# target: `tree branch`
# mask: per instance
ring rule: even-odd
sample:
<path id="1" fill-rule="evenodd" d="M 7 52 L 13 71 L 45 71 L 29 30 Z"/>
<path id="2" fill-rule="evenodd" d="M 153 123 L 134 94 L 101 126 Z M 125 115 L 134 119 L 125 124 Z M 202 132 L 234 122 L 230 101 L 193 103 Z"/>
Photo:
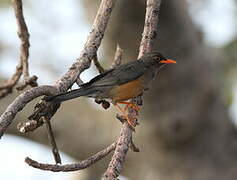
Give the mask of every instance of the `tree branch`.
<path id="1" fill-rule="evenodd" d="M 18 37 L 19 37 L 21 42 L 20 49 L 20 54 L 19 63 L 13 76 L 2 86 L 0 88 L 1 93 L 0 94 L 0 98 L 2 98 L 11 93 L 13 88 L 18 82 L 22 74 L 23 74 L 24 84 L 18 87 L 17 86 L 17 90 L 23 90 L 28 84 L 32 87 L 38 86 L 37 85 L 37 77 L 35 76 L 30 77 L 29 74 L 29 64 L 28 66 L 29 50 L 30 45 L 29 38 L 30 36 L 28 30 L 24 17 L 22 7 L 22 1 L 20 0 L 12 0 L 15 15 L 17 23 L 18 29 L 18 33 L 17 31 Z"/>
<path id="2" fill-rule="evenodd" d="M 56 83 L 56 87 L 58 88 L 60 92 L 65 92 L 79 77 L 82 72 L 90 67 L 91 61 L 95 55 L 100 45 L 104 35 L 110 16 L 116 2 L 116 0 L 102 0 L 100 6 L 93 24 L 92 29 L 88 37 L 80 56 L 72 65 L 67 73 Z"/>
<path id="3" fill-rule="evenodd" d="M 92 165 L 106 156 L 112 151 L 115 149 L 116 145 L 117 142 L 115 142 L 103 150 L 99 152 L 85 160 L 81 161 L 77 163 L 63 165 L 38 163 L 38 162 L 33 160 L 28 157 L 25 160 L 26 163 L 31 166 L 38 169 L 52 171 L 56 172 L 63 171 L 61 172 L 75 171 L 87 168 Z"/>
<path id="4" fill-rule="evenodd" d="M 54 158 L 56 164 L 61 164 L 61 159 L 56 143 L 54 136 L 53 130 L 52 129 L 51 122 L 47 119 L 45 117 L 41 117 L 43 118 L 44 125 L 45 124 L 48 136 L 49 141 L 52 147 L 52 151 Z"/>
<path id="5" fill-rule="evenodd" d="M 114 58 L 114 62 L 112 63 L 111 68 L 113 68 L 117 66 L 120 66 L 122 61 L 123 50 L 119 45 L 118 43 L 117 46 Z"/>
<path id="6" fill-rule="evenodd" d="M 97 69 L 100 74 L 105 72 L 105 70 L 101 65 L 98 60 L 97 54 L 95 54 L 94 58 L 93 56 L 93 61 Z"/>
<path id="7" fill-rule="evenodd" d="M 122 169 L 122 166 L 124 162 L 125 158 L 131 142 L 132 134 L 133 131 L 131 130 L 130 125 L 127 124 L 129 123 L 124 123 L 123 126 L 122 130 L 121 130 L 119 139 L 113 156 L 109 164 L 107 169 L 102 178 L 105 179 L 116 179 L 119 175 Z"/>
<path id="8" fill-rule="evenodd" d="M 155 40 L 157 36 L 157 32 L 159 11 L 161 0 L 147 0 L 146 14 L 145 19 L 144 29 L 142 35 L 141 43 L 140 43 L 138 59 L 144 55 L 145 54 L 152 51 Z"/>

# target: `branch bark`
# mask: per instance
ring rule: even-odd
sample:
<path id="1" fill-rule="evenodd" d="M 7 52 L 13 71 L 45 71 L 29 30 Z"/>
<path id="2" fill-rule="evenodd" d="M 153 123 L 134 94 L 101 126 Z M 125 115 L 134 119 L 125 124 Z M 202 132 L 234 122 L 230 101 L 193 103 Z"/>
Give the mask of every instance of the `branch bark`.
<path id="1" fill-rule="evenodd" d="M 120 133 L 120 137 L 119 137 L 117 145 L 113 156 L 109 164 L 107 169 L 102 178 L 103 179 L 117 179 L 117 178 L 121 172 L 123 163 L 124 163 L 126 155 L 127 152 L 131 143 L 132 133 L 133 132 L 127 122 L 125 122 L 122 129 Z"/>

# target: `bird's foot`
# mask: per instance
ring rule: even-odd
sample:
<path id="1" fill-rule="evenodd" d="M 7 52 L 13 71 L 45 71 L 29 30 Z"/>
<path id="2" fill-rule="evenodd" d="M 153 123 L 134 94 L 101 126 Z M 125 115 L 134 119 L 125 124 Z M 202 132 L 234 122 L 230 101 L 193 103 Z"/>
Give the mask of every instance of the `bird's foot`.
<path id="1" fill-rule="evenodd" d="M 124 111 L 127 111 L 129 107 L 137 111 L 138 113 L 140 111 L 140 107 L 138 105 L 131 102 L 119 102 L 119 104 L 125 104 L 126 105 L 124 109 Z"/>
<path id="2" fill-rule="evenodd" d="M 135 118 L 129 117 L 129 116 L 119 105 L 115 105 L 115 106 L 122 114 L 120 117 L 124 120 L 126 120 L 132 130 L 135 131 L 135 127 L 138 123 L 137 124 L 137 119 Z"/>

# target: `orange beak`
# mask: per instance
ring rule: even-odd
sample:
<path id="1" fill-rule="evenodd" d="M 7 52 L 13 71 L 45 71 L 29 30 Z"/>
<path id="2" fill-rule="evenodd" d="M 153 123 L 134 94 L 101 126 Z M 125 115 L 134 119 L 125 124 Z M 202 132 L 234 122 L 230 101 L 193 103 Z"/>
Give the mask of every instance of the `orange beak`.
<path id="1" fill-rule="evenodd" d="M 167 60 L 161 60 L 160 63 L 166 63 L 164 64 L 174 63 L 178 63 L 176 61 L 169 59 L 165 59 Z"/>

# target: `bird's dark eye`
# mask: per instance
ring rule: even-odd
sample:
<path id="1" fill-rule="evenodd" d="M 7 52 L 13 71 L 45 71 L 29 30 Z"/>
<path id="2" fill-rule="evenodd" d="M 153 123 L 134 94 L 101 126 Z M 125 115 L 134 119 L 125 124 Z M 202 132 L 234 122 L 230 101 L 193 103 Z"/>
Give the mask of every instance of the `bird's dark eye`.
<path id="1" fill-rule="evenodd" d="M 154 55 L 154 60 L 159 61 L 160 59 L 160 58 L 157 54 L 155 57 Z"/>

